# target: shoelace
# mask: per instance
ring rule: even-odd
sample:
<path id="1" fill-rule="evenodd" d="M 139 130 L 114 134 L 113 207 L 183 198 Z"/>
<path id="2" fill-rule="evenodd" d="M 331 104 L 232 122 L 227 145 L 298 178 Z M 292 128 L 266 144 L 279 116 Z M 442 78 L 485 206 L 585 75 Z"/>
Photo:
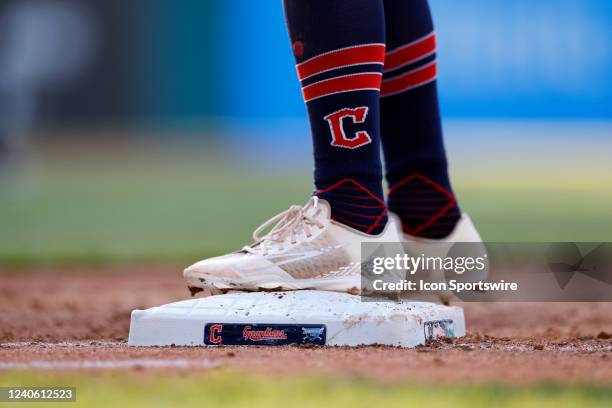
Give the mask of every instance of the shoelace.
<path id="1" fill-rule="evenodd" d="M 324 225 L 314 217 L 318 214 L 317 210 L 308 215 L 309 209 L 316 209 L 318 204 L 318 197 L 313 196 L 304 207 L 297 205 L 292 205 L 289 209 L 282 212 L 260 225 L 253 233 L 253 237 L 255 244 L 243 247 L 243 251 L 254 254 L 260 251 L 262 255 L 266 256 L 271 246 L 278 245 L 279 250 L 283 250 L 283 244 L 289 235 L 291 244 L 295 244 L 297 235 L 301 232 L 305 233 L 306 237 L 312 237 L 312 225 L 322 229 Z M 274 225 L 270 231 L 264 235 L 260 234 L 272 225 Z"/>

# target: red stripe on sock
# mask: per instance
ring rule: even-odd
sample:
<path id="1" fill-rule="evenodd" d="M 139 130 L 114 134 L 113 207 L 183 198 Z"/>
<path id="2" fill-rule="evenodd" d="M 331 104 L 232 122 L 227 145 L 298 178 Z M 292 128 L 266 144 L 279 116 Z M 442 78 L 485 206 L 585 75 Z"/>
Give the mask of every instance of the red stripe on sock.
<path id="1" fill-rule="evenodd" d="M 397 209 L 412 211 L 420 211 L 427 212 L 438 211 L 440 208 L 440 206 L 413 206 L 407 205 L 409 206 L 399 205 L 394 205 L 393 207 Z M 448 200 L 444 200 L 444 204 L 448 202 Z"/>
<path id="2" fill-rule="evenodd" d="M 431 62 L 431 63 L 419 68 L 407 72 L 397 77 L 391 78 L 382 82 L 381 91 L 381 96 L 388 96 L 400 93 L 426 84 L 436 79 L 437 75 L 437 65 L 435 61 Z"/>
<path id="3" fill-rule="evenodd" d="M 348 66 L 366 64 L 384 64 L 385 60 L 385 44 L 365 44 L 331 51 L 314 57 L 297 65 L 298 76 L 300 81 L 314 75 L 334 69 Z"/>
<path id="4" fill-rule="evenodd" d="M 339 197 L 353 199 L 367 199 L 371 198 L 369 196 L 345 194 L 339 194 L 338 193 L 334 194 L 335 197 Z"/>
<path id="5" fill-rule="evenodd" d="M 363 228 L 367 228 L 365 232 L 370 234 L 376 227 L 381 226 L 381 221 L 387 214 L 387 210 L 385 202 L 380 198 L 371 192 L 356 180 L 346 178 L 348 179 L 343 179 L 332 185 L 324 189 L 316 191 L 314 195 L 320 195 L 324 193 L 329 192 L 338 188 L 344 187 L 348 184 L 359 188 L 365 192 L 372 200 L 379 204 L 378 206 L 370 207 L 371 206 L 360 205 L 344 202 L 343 205 L 350 205 L 355 207 L 370 208 L 381 208 L 381 211 L 372 224 L 368 225 L 364 225 L 351 222 L 347 222 L 347 224 L 352 224 Z M 339 217 L 333 216 L 334 219 Z M 339 220 L 340 222 L 344 221 Z"/>
<path id="6" fill-rule="evenodd" d="M 382 205 L 363 205 L 346 202 L 342 202 L 343 205 L 357 208 L 370 209 L 381 209 L 385 207 Z"/>
<path id="7" fill-rule="evenodd" d="M 413 42 L 391 51 L 386 54 L 385 58 L 384 71 L 386 72 L 406 66 L 430 55 L 436 51 L 436 40 L 435 33 L 432 32 L 426 36 Z"/>
<path id="8" fill-rule="evenodd" d="M 406 214 L 402 215 L 402 218 L 413 219 L 423 219 L 427 220 L 427 219 L 431 218 L 432 214 L 431 213 L 427 214 L 419 214 L 409 213 L 411 214 Z M 461 215 L 455 211 L 447 211 L 447 213 L 443 215 L 438 219 L 441 219 L 451 217 L 456 217 Z M 399 208 L 405 209 L 404 207 L 396 207 Z M 436 208 L 437 211 L 440 208 Z"/>
<path id="9" fill-rule="evenodd" d="M 399 197 L 393 197 L 393 200 L 397 202 L 421 202 L 425 203 L 432 202 L 444 202 L 448 199 L 444 197 L 440 198 L 436 197 L 432 198 L 427 198 L 419 197 L 415 198 Z"/>
<path id="10" fill-rule="evenodd" d="M 371 192 L 361 184 L 355 180 L 349 178 L 345 178 L 328 187 L 324 189 L 318 190 L 314 193 L 317 195 L 333 190 L 347 183 L 353 184 L 365 192 L 370 198 L 379 203 L 383 207 L 385 206 L 385 202 L 377 196 Z"/>
<path id="11" fill-rule="evenodd" d="M 305 103 L 315 99 L 333 94 L 344 92 L 364 90 L 374 90 L 379 91 L 381 86 L 382 74 L 378 73 L 365 73 L 361 74 L 356 74 L 338 77 L 329 79 L 314 83 L 303 88 L 302 91 Z"/>
<path id="12" fill-rule="evenodd" d="M 380 216 L 378 215 L 366 215 L 350 211 L 342 209 L 336 208 L 333 210 L 336 212 L 340 212 L 358 217 L 363 218 L 374 219 L 376 219 Z"/>
<path id="13" fill-rule="evenodd" d="M 332 219 L 347 225 L 353 225 L 362 228 L 367 228 L 366 233 L 370 233 L 374 228 L 381 225 L 379 221 L 381 220 L 377 219 L 375 223 L 370 225 L 364 224 L 359 223 L 345 219 L 336 215 L 332 215 Z"/>

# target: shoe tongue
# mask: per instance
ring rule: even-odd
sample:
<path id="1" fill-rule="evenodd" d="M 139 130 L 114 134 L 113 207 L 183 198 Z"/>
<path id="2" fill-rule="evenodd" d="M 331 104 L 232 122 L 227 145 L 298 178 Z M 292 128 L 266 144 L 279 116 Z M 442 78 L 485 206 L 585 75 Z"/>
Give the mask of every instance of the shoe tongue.
<path id="1" fill-rule="evenodd" d="M 329 203 L 325 200 L 318 198 L 316 205 L 312 206 L 313 207 L 308 208 L 305 214 L 309 216 L 313 216 L 317 213 L 320 213 L 316 218 L 323 219 L 329 219 L 330 217 L 331 209 Z"/>

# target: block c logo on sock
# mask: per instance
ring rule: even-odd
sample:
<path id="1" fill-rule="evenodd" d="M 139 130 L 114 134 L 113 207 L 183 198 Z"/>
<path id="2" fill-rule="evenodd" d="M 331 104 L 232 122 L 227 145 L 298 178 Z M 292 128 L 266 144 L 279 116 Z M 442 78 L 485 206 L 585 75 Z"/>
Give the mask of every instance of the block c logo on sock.
<path id="1" fill-rule="evenodd" d="M 347 137 L 343 127 L 343 121 L 346 117 L 352 119 L 353 123 L 364 123 L 368 112 L 368 106 L 361 106 L 363 107 L 349 108 L 343 108 L 324 117 L 324 118 L 328 123 L 331 131 L 332 137 L 331 145 L 342 148 L 355 149 L 373 142 L 370 136 L 366 131 L 359 131 L 351 138 Z"/>

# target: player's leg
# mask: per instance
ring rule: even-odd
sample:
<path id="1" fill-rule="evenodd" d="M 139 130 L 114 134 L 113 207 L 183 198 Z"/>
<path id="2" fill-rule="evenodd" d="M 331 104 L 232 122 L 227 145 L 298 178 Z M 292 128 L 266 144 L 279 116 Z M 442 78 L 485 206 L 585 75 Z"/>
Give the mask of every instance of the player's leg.
<path id="1" fill-rule="evenodd" d="M 384 58 L 384 20 L 382 0 L 284 0 L 287 25 L 297 66 L 297 70 L 309 116 L 314 148 L 314 177 L 316 194 L 330 203 L 334 220 L 369 234 L 378 234 L 383 228 L 387 219 L 382 190 L 382 171 L 380 158 L 379 113 L 379 94 Z"/>
<path id="2" fill-rule="evenodd" d="M 360 273 L 361 242 L 397 242 L 400 238 L 395 224 L 388 220 L 382 192 L 382 169 L 380 157 L 379 116 L 379 93 L 385 54 L 382 0 L 284 0 L 286 17 L 293 49 L 297 62 L 297 70 L 309 116 L 314 144 L 315 168 L 315 195 L 305 207 L 294 206 L 263 224 L 254 234 L 255 243 L 233 254 L 201 261 L 186 269 L 184 274 L 190 287 L 246 290 L 293 289 L 312 289 L 357 292 L 361 286 Z M 272 229 L 268 234 L 261 234 L 265 229 Z"/>
<path id="3" fill-rule="evenodd" d="M 387 180 L 389 185 L 388 208 L 401 218 L 404 233 L 414 236 L 429 238 L 444 238 L 453 232 L 462 215 L 450 185 L 442 133 L 438 102 L 436 78 L 436 41 L 429 7 L 426 0 L 384 0 L 386 26 L 387 48 L 381 96 L 381 127 Z"/>

